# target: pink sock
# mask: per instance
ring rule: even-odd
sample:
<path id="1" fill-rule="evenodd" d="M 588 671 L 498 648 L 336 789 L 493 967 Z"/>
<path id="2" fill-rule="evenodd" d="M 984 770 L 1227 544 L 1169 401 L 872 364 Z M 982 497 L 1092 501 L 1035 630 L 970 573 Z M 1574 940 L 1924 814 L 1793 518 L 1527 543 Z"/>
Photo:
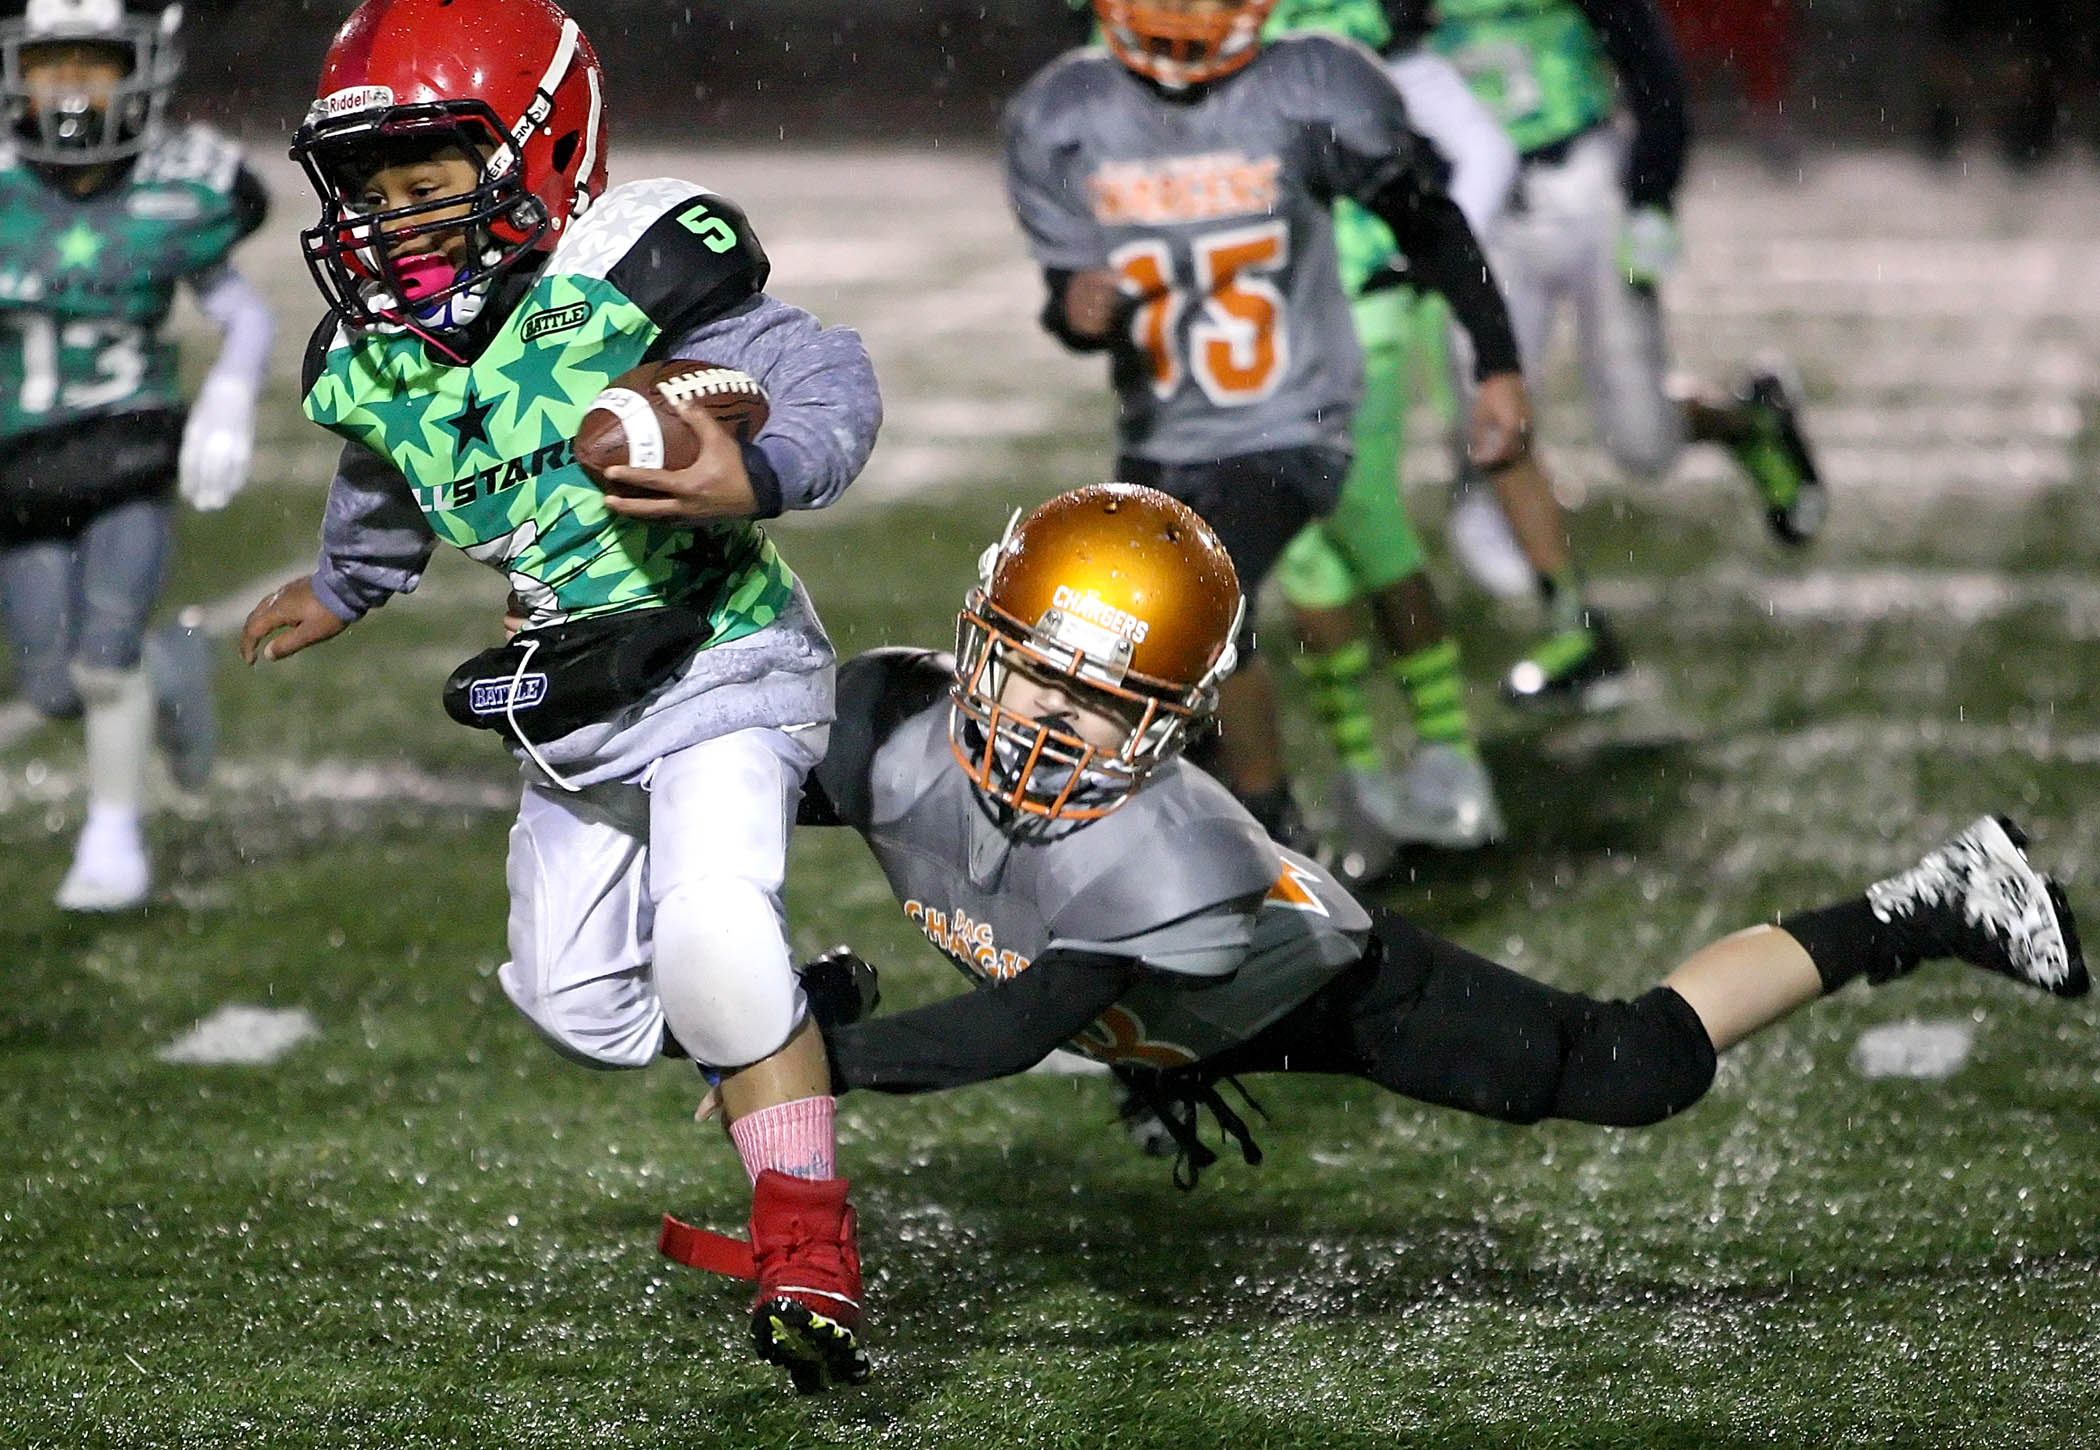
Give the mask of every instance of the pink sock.
<path id="1" fill-rule="evenodd" d="M 746 1115 L 731 1124 L 730 1132 L 747 1172 L 754 1184 L 761 1170 L 769 1169 L 803 1179 L 829 1179 L 835 1177 L 835 1097 L 821 1096 L 792 1101 Z"/>

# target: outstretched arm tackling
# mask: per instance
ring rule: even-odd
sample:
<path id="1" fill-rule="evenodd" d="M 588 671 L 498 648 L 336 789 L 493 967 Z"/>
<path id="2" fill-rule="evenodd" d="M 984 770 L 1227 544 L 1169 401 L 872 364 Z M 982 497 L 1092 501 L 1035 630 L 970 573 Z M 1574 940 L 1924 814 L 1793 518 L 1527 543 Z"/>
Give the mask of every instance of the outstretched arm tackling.
<path id="1" fill-rule="evenodd" d="M 1140 969 L 1127 958 L 1052 949 L 1015 977 L 915 1009 L 832 1028 L 825 1033 L 837 1093 L 856 1087 L 897 1094 L 919 1093 L 986 1081 L 1023 1072 L 1085 1028 L 1128 990 Z"/>

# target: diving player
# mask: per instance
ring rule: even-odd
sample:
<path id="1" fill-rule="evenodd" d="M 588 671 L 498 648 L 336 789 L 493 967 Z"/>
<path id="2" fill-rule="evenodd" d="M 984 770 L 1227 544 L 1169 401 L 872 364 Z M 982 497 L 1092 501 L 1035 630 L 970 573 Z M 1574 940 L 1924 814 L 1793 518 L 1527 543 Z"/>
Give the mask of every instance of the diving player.
<path id="1" fill-rule="evenodd" d="M 294 150 L 318 191 L 322 215 L 301 241 L 329 308 L 305 360 L 305 412 L 346 440 L 326 506 L 318 567 L 257 604 L 241 637 L 244 659 L 279 659 L 334 636 L 417 581 L 440 538 L 506 575 L 527 613 L 523 631 L 455 671 L 446 706 L 459 720 L 497 730 L 521 758 L 526 784 L 508 855 L 510 957 L 498 974 L 506 993 L 559 1052 L 591 1067 L 642 1067 L 674 1048 L 718 1073 L 737 1151 L 754 1185 L 750 1227 L 760 1250 L 751 1327 L 759 1355 L 788 1368 L 799 1390 L 864 1379 L 858 1249 L 846 1181 L 836 1175 L 834 1116 L 822 1046 L 788 955 L 781 902 L 787 837 L 803 776 L 821 754 L 833 706 L 834 654 L 807 597 L 756 520 L 834 501 L 865 464 L 881 418 L 875 379 L 862 341 L 764 293 L 769 265 L 748 220 L 727 199 L 689 182 L 656 178 L 606 191 L 605 84 L 595 53 L 575 22 L 548 0 L 366 0 L 337 34 Z M 577 466 L 571 441 L 594 395 L 637 363 L 695 357 L 747 371 L 770 393 L 770 421 L 742 446 L 695 405 L 682 409 L 703 447 L 687 470 L 609 469 L 631 498 L 605 494 Z"/>
<path id="2" fill-rule="evenodd" d="M 1062 1045 L 1111 1065 L 1157 1103 L 1180 1146 L 1183 1184 L 1214 1156 L 1197 1138 L 1196 1105 L 1207 1105 L 1254 1162 L 1252 1138 L 1214 1090 L 1221 1076 L 1271 1071 L 1355 1074 L 1419 1100 L 1522 1124 L 1552 1117 L 1620 1127 L 1651 1124 L 1690 1107 L 1710 1086 L 1720 1051 L 1858 977 L 1883 984 L 1934 958 L 1954 957 L 2063 997 L 2090 990 L 2073 918 L 2060 889 L 2031 866 L 2017 827 L 1985 816 L 1910 867 L 1845 900 L 1740 931 L 1699 950 L 1633 1001 L 1602 1001 L 1525 978 L 1354 898 L 1314 862 L 1275 844 L 1222 788 L 1177 755 L 1212 712 L 1245 604 L 1220 539 L 1185 507 L 1150 489 L 1109 483 L 1058 496 L 1017 521 L 986 555 L 960 618 L 958 655 L 879 649 L 843 666 L 831 750 L 809 780 L 803 823 L 845 825 L 864 835 L 906 916 L 974 982 L 975 990 L 906 1012 L 855 1020 L 858 998 L 845 992 L 824 1026 L 836 1087 L 911 1094 L 1019 1073 Z M 668 1234 L 673 1256 L 695 1259 L 682 1235 Z"/>
<path id="3" fill-rule="evenodd" d="M 1584 371 L 1601 440 L 1622 468 L 1645 477 L 1666 471 L 1687 442 L 1717 442 L 1729 450 L 1753 484 L 1771 531 L 1785 544 L 1803 545 L 1819 532 L 1827 511 L 1827 493 L 1798 423 L 1798 387 L 1781 364 L 1753 367 L 1735 392 L 1697 383 L 1679 396 L 1666 389 L 1667 349 L 1657 287 L 1678 260 L 1680 245 L 1673 211 L 1687 143 L 1685 82 L 1655 0 L 1386 0 L 1397 31 L 1428 26 L 1429 43 L 1453 62 L 1506 129 L 1522 158 L 1512 203 L 1484 241 L 1517 331 L 1527 375 L 1537 377 L 1557 309 L 1572 304 Z M 1584 605 L 1575 572 L 1537 574 L 1519 554 L 1485 492 L 1466 488 L 1454 512 L 1452 539 L 1475 574 L 1521 590 L 1527 574 L 1537 578 L 1555 629 L 1539 650 L 1510 673 L 1504 693 L 1517 704 L 1609 704 L 1621 697 L 1623 664 L 1615 642 Z M 1630 142 L 1612 124 L 1620 97 L 1632 118 Z"/>
<path id="4" fill-rule="evenodd" d="M 0 98 L 7 108 L 0 140 L 0 621 L 12 643 L 18 682 L 29 705 L 48 718 L 85 717 L 88 816 L 55 901 L 67 911 L 124 911 L 148 900 L 152 875 L 141 828 L 148 751 L 157 734 L 178 784 L 201 786 L 211 764 L 213 731 L 208 670 L 179 629 L 145 634 L 165 578 L 173 533 L 173 492 L 201 511 L 222 508 L 247 481 L 255 404 L 273 332 L 268 310 L 227 258 L 263 221 L 268 197 L 233 145 L 203 126 L 166 127 L 163 116 L 180 69 L 179 7 L 129 14 L 117 0 L 32 0 L 22 16 L 0 22 Z M 181 282 L 224 337 L 216 360 L 185 417 L 174 344 L 161 336 Z"/>
<path id="5" fill-rule="evenodd" d="M 1330 206 L 1348 196 L 1391 226 L 1421 283 L 1443 293 L 1474 340 L 1479 384 L 1470 448 L 1481 467 L 1502 466 L 1526 453 L 1530 414 L 1502 301 L 1463 216 L 1445 193 L 1432 153 L 1410 128 L 1402 101 L 1370 52 L 1330 35 L 1300 34 L 1264 43 L 1259 32 L 1275 0 L 1093 0 L 1107 49 L 1072 51 L 1034 78 L 1007 110 L 1007 193 L 1048 286 L 1043 325 L 1074 349 L 1108 351 L 1119 404 L 1117 477 L 1155 485 L 1189 504 L 1220 533 L 1251 593 L 1301 526 L 1335 507 L 1349 460 L 1349 419 L 1361 393 L 1361 357 L 1338 276 Z M 1248 664 L 1225 685 L 1217 752 L 1221 777 L 1272 833 L 1307 840 L 1284 776 L 1271 682 L 1247 623 L 1238 642 Z"/>

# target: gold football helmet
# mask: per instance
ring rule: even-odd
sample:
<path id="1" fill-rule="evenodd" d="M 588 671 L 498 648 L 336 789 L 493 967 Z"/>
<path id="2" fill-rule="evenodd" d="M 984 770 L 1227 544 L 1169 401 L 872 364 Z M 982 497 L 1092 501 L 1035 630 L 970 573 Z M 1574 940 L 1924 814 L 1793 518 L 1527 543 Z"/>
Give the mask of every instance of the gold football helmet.
<path id="1" fill-rule="evenodd" d="M 1180 752 L 1191 729 L 1207 719 L 1216 706 L 1218 686 L 1236 663 L 1234 641 L 1245 608 L 1233 566 L 1217 535 L 1189 507 L 1151 488 L 1112 482 L 1064 493 L 1010 522 L 1004 537 L 980 558 L 978 580 L 958 618 L 958 640 L 949 734 L 955 755 L 972 782 L 990 799 L 1021 815 L 1073 822 L 1098 818 L 1118 806 L 1151 771 Z M 1009 672 L 1017 670 L 1065 687 L 1119 723 L 1124 737 L 1114 749 L 1099 748 L 1057 722 L 1037 720 L 1001 703 Z"/>
<path id="2" fill-rule="evenodd" d="M 1226 76 L 1248 64 L 1260 50 L 1262 28 L 1277 0 L 1093 0 L 1096 17 L 1110 50 L 1123 65 L 1169 90 L 1179 91 Z"/>

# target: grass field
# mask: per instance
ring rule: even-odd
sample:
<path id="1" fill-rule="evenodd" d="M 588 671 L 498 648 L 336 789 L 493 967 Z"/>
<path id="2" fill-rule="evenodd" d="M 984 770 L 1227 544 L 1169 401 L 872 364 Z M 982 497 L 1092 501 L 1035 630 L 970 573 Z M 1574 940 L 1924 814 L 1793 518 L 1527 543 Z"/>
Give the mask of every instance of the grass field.
<path id="1" fill-rule="evenodd" d="M 435 694 L 449 666 L 495 636 L 500 581 L 449 557 L 417 593 L 298 661 L 221 675 L 226 759 L 203 797 L 167 797 L 151 828 L 163 885 L 151 910 L 111 921 L 67 918 L 48 906 L 81 816 L 78 735 L 0 708 L 0 1446 L 531 1447 L 1439 1447 L 2092 1446 L 2100 1423 L 2100 1014 L 1941 966 L 1878 994 L 1857 989 L 1746 1044 L 1699 1108 L 1655 1130 L 1508 1129 L 1325 1080 L 1256 1085 L 1271 1114 L 1261 1169 L 1223 1163 L 1189 1196 L 1124 1144 L 1099 1079 L 1042 1075 L 922 1101 L 845 1099 L 841 1149 L 861 1210 L 878 1378 L 864 1390 L 799 1401 L 744 1349 L 738 1289 L 668 1265 L 653 1250 L 660 1212 L 732 1228 L 748 1194 L 717 1129 L 693 1126 L 690 1069 L 598 1076 L 559 1062 L 501 998 L 502 856 L 515 775 L 489 740 L 446 723 Z M 1634 991 L 1710 935 L 1857 888 L 1987 808 L 2012 808 L 2081 904 L 2100 871 L 2099 549 L 2100 289 L 2091 285 L 2100 182 L 2067 170 L 2022 189 L 1981 173 L 1943 191 L 1894 157 L 1840 157 L 1791 191 L 1718 154 L 1701 158 L 1688 200 L 1689 267 L 1670 286 L 1682 362 L 1705 370 L 1777 345 L 1804 367 L 1836 501 L 1829 537 L 1802 557 L 1776 553 L 1724 464 L 1695 456 L 1654 487 L 1614 481 L 1564 385 L 1553 388 L 1546 424 L 1597 584 L 1641 662 L 1641 698 L 1620 716 L 1544 728 L 1499 714 L 1488 687 L 1530 626 L 1451 586 L 1514 839 L 1467 860 L 1423 860 L 1384 899 L 1461 942 L 1581 990 Z M 891 413 L 874 467 L 844 505 L 777 529 L 842 647 L 945 641 L 975 554 L 1013 507 L 1099 475 L 1107 412 L 1094 365 L 1060 356 L 1031 326 L 1036 294 L 983 154 L 905 152 L 631 158 L 625 174 L 688 173 L 740 199 L 770 240 L 778 293 L 867 333 Z M 243 256 L 286 319 L 257 484 L 224 515 L 187 518 L 170 604 L 199 601 L 220 632 L 309 555 L 331 448 L 293 414 L 294 359 L 316 307 L 289 240 L 307 206 L 293 174 L 275 165 L 280 214 Z M 893 1006 L 955 989 L 850 837 L 806 831 L 796 844 L 790 908 L 799 949 L 849 940 L 880 964 Z M 201 1019 L 232 1004 L 306 1012 L 319 1031 L 271 1063 L 204 1066 L 159 1055 Z M 1911 1019 L 1969 1033 L 1968 1060 L 1944 1081 L 1861 1075 L 1862 1034 Z M 1435 540 L 1438 453 L 1410 457 L 1411 496 Z"/>

